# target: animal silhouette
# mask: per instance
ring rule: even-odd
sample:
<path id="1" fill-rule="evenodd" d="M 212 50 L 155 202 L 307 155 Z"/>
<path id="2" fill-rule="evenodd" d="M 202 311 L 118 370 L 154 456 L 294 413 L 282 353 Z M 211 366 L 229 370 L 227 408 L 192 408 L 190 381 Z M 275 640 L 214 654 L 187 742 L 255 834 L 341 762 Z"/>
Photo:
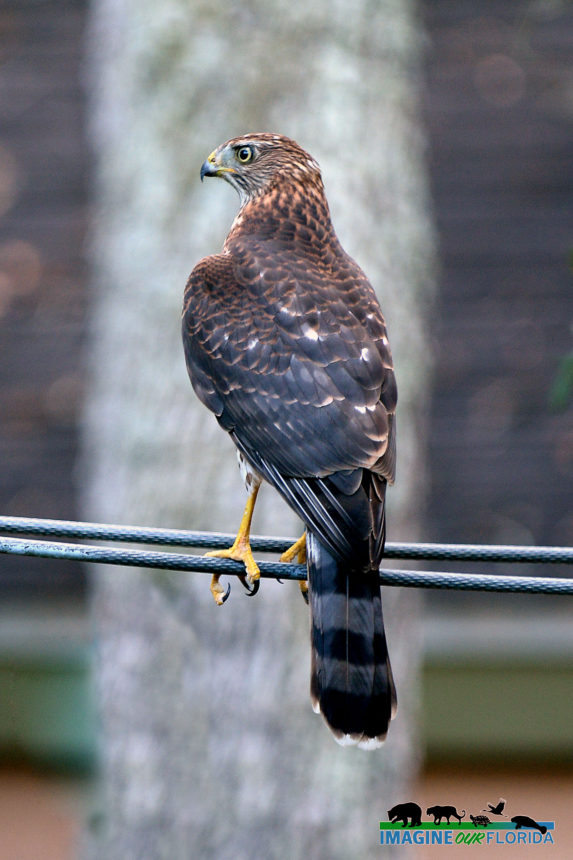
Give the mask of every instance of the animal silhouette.
<path id="1" fill-rule="evenodd" d="M 401 821 L 403 822 L 402 826 L 407 827 L 409 818 L 411 820 L 410 827 L 417 827 L 421 825 L 421 820 L 422 810 L 420 806 L 412 801 L 394 806 L 388 812 L 388 817 L 391 822 Z"/>
<path id="2" fill-rule="evenodd" d="M 474 816 L 470 814 L 470 818 L 476 828 L 479 826 L 487 827 L 491 823 L 489 818 L 484 815 L 480 815 Z"/>
<path id="3" fill-rule="evenodd" d="M 505 808 L 506 800 L 500 797 L 499 802 L 495 805 L 488 803 L 487 806 L 488 808 L 481 811 L 488 812 L 491 814 L 498 815 L 503 815 L 503 809 Z"/>
<path id="4" fill-rule="evenodd" d="M 445 806 L 437 805 L 430 807 L 426 810 L 426 814 L 434 816 L 434 824 L 440 825 L 442 818 L 446 818 L 448 824 L 450 824 L 450 819 L 453 817 L 458 818 L 459 826 L 466 813 L 465 808 L 460 815 L 454 806 L 449 805 Z"/>
<path id="5" fill-rule="evenodd" d="M 522 829 L 522 827 L 535 829 L 539 831 L 543 834 L 547 833 L 547 828 L 545 825 L 541 825 L 531 818 L 527 816 L 518 815 L 511 818 L 510 820 L 516 824 L 516 830 Z"/>

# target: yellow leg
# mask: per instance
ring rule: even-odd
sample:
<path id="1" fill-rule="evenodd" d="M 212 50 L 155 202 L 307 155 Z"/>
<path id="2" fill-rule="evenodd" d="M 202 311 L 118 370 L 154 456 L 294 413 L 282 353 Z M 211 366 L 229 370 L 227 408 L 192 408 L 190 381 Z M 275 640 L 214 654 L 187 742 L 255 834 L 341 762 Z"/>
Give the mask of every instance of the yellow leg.
<path id="1" fill-rule="evenodd" d="M 227 558 L 244 562 L 248 583 L 251 585 L 260 578 L 260 571 L 254 559 L 250 545 L 250 528 L 259 486 L 258 484 L 249 494 L 236 538 L 232 546 L 228 549 L 209 551 L 205 555 L 209 557 Z M 212 578 L 210 589 L 216 603 L 221 606 L 228 595 L 223 589 L 219 582 L 220 574 L 215 574 Z"/>
<path id="2" fill-rule="evenodd" d="M 306 532 L 304 532 L 300 538 L 280 556 L 280 562 L 290 562 L 295 558 L 297 559 L 297 563 L 301 564 L 306 562 Z"/>
<path id="3" fill-rule="evenodd" d="M 306 561 L 306 530 L 299 539 L 280 556 L 280 562 L 290 562 L 296 558 L 298 564 L 304 564 Z M 306 602 L 308 603 L 308 584 L 306 580 L 304 581 L 299 581 L 299 586 L 302 594 Z"/>

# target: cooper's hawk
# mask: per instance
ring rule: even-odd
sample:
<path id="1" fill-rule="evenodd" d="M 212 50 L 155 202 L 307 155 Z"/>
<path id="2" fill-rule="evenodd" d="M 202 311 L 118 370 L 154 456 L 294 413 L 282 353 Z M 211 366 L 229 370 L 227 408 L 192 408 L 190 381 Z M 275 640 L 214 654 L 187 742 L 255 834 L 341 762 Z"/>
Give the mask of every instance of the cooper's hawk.
<path id="1" fill-rule="evenodd" d="M 339 742 L 371 749 L 382 743 L 397 704 L 384 631 L 378 573 L 385 541 L 385 490 L 395 473 L 395 412 L 397 391 L 384 319 L 374 292 L 364 273 L 342 248 L 333 230 L 318 163 L 295 142 L 283 136 L 264 133 L 235 138 L 217 148 L 203 164 L 200 175 L 222 177 L 239 192 L 241 206 L 220 254 L 204 258 L 195 267 L 186 286 L 183 316 L 183 337 L 188 370 L 194 391 L 236 443 L 250 496 L 237 538 L 231 549 L 212 553 L 244 561 L 247 583 L 254 583 L 260 575 L 248 544 L 252 511 L 261 478 L 273 485 L 304 522 L 311 617 L 311 697 L 315 711 L 320 711 Z M 304 536 L 283 558 L 304 557 Z M 218 604 L 226 598 L 216 576 L 211 587 Z"/>

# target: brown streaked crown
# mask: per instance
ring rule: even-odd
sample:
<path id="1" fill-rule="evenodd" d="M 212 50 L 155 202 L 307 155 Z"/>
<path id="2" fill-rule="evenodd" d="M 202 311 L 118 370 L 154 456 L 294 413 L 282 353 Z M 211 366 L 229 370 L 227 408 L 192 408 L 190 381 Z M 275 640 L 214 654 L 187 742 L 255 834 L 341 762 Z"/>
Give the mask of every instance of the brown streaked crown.
<path id="1" fill-rule="evenodd" d="M 269 133 L 250 133 L 227 141 L 212 152 L 201 168 L 201 179 L 205 176 L 215 176 L 223 178 L 237 190 L 243 204 L 265 192 L 279 183 L 307 184 L 322 187 L 322 183 L 319 165 L 297 142 L 285 136 Z"/>

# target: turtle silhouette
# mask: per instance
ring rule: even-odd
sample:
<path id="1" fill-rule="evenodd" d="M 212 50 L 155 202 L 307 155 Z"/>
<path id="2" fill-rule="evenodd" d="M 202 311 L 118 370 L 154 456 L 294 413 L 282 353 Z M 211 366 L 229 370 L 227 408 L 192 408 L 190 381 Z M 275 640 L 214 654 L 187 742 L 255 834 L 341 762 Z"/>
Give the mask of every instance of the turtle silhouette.
<path id="1" fill-rule="evenodd" d="M 482 826 L 486 828 L 491 823 L 488 817 L 484 815 L 480 815 L 474 816 L 470 814 L 470 818 L 474 825 L 474 827 Z"/>

